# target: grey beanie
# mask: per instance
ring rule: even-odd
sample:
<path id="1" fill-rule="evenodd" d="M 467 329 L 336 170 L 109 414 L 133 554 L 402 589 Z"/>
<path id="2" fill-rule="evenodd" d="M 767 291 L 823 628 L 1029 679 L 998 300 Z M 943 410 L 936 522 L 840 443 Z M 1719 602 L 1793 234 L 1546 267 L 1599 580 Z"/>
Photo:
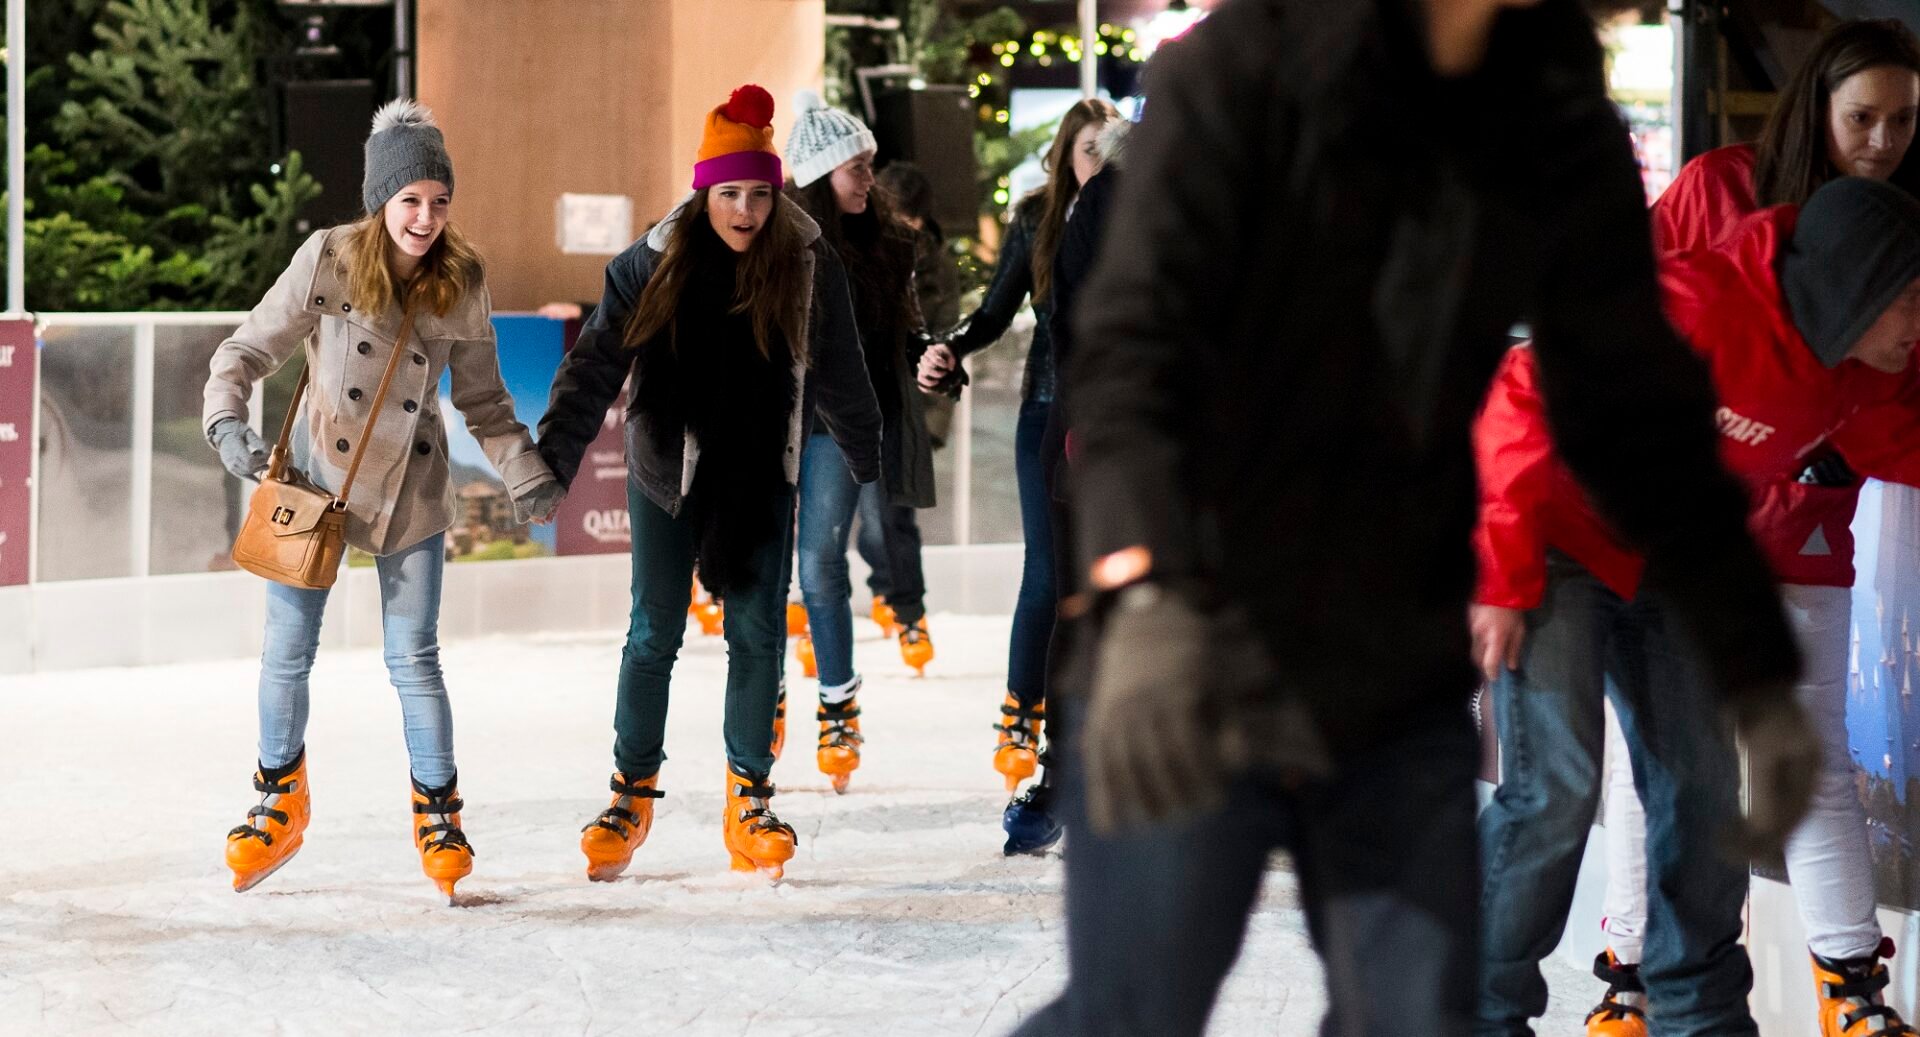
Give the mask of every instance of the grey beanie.
<path id="1" fill-rule="evenodd" d="M 1859 177 L 1841 177 L 1818 188 L 1799 211 L 1790 245 L 1782 258 L 1780 274 L 1784 298 L 1795 326 L 1824 366 L 1834 368 L 1904 290 L 1920 277 L 1920 201 L 1893 184 Z"/>
<path id="2" fill-rule="evenodd" d="M 428 109 L 411 99 L 400 98 L 383 105 L 374 116 L 371 134 L 365 143 L 365 172 L 363 182 L 363 200 L 368 214 L 377 212 L 406 185 L 420 180 L 433 180 L 445 184 L 451 193 L 454 185 L 453 165 L 441 132 Z"/>
<path id="3" fill-rule="evenodd" d="M 796 186 L 804 187 L 826 175 L 842 164 L 867 151 L 877 150 L 877 142 L 871 130 L 854 116 L 828 107 L 817 93 L 802 90 L 796 97 L 797 120 L 787 142 L 786 157 Z"/>

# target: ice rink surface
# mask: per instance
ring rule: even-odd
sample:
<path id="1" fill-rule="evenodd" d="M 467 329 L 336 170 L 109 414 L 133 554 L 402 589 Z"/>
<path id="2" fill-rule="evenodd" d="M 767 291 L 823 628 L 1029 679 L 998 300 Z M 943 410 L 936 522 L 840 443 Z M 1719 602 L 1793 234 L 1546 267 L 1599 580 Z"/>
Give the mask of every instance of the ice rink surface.
<path id="1" fill-rule="evenodd" d="M 720 733 L 724 644 L 691 628 L 676 676 L 657 824 L 626 876 L 612 884 L 589 884 L 577 846 L 579 828 L 605 806 L 619 632 L 457 642 L 442 649 L 455 715 L 465 827 L 478 855 L 451 908 L 418 869 L 398 708 L 377 651 L 322 652 L 314 673 L 308 745 L 315 814 L 299 856 L 252 892 L 233 894 L 220 854 L 225 834 L 253 803 L 256 663 L 245 661 L 0 678 L 0 1034 L 398 1033 L 659 1034 L 752 1037 L 1002 1035 L 1051 998 L 1065 981 L 1060 857 L 1003 859 L 998 815 L 1006 799 L 989 761 L 1005 669 L 1006 617 L 934 616 L 938 660 L 917 680 L 869 621 L 856 620 L 867 752 L 847 796 L 835 796 L 812 762 L 811 684 L 789 663 L 794 708 L 775 807 L 801 837 L 782 883 L 729 873 L 719 834 L 724 762 Z M 1210 1034 L 1306 1036 L 1315 1033 L 1325 997 L 1283 859 L 1277 859 Z M 1553 962 L 1548 977 L 1561 992 L 1542 1037 L 1574 1036 L 1597 983 Z"/>

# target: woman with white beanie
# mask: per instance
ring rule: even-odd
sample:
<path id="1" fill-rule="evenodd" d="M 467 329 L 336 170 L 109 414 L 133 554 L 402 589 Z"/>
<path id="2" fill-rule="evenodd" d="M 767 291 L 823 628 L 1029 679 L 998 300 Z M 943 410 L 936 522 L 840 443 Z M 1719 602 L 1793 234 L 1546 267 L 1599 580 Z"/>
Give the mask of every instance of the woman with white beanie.
<path id="1" fill-rule="evenodd" d="M 854 116 L 826 107 L 816 95 L 804 91 L 797 100 L 798 120 L 786 146 L 793 176 L 788 192 L 822 227 L 823 238 L 848 268 L 856 322 L 883 421 L 882 485 L 856 487 L 831 436 L 812 428 L 802 462 L 798 530 L 800 581 L 818 667 L 820 704 L 817 764 L 842 793 L 860 761 L 859 676 L 853 669 L 851 593 L 847 556 L 850 529 L 863 493 L 883 494 L 882 508 L 896 509 L 884 532 L 892 595 L 887 604 L 893 611 L 904 660 L 921 671 L 934 655 L 925 622 L 924 581 L 918 537 L 900 535 L 910 525 L 898 512 L 935 504 L 932 454 L 916 372 L 924 327 L 913 285 L 915 243 L 911 229 L 894 216 L 883 193 L 874 190 L 877 143 L 871 131 Z"/>

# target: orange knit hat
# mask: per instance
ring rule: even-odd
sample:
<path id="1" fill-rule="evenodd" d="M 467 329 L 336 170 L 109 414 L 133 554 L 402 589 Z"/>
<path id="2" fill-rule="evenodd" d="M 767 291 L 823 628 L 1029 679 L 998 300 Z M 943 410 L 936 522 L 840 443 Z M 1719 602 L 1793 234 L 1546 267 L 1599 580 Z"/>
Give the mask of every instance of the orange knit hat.
<path id="1" fill-rule="evenodd" d="M 720 183 L 738 180 L 761 180 L 779 188 L 784 179 L 781 160 L 774 146 L 772 123 L 774 100 L 764 88 L 749 84 L 735 90 L 727 103 L 709 112 L 694 170 L 693 188 L 697 190 Z"/>

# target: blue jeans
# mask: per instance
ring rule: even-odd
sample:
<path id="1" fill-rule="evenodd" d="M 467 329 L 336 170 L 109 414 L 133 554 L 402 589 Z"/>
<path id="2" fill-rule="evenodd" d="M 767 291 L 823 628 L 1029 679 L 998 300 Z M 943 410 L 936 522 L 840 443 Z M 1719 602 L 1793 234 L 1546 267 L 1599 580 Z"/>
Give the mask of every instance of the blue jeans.
<path id="1" fill-rule="evenodd" d="M 1024 556 L 1020 586 L 1013 616 L 1009 648 L 1008 689 L 1023 706 L 1041 705 L 1045 696 L 1048 647 L 1052 637 L 1057 607 L 1052 528 L 1049 519 L 1049 499 L 1042 449 L 1051 403 L 1028 401 L 1021 404 L 1015 434 L 1015 467 L 1024 539 Z"/>
<path id="2" fill-rule="evenodd" d="M 925 617 L 925 580 L 922 559 L 922 540 L 914 508 L 889 503 L 883 480 L 860 487 L 857 509 L 859 522 L 855 548 L 871 569 L 868 585 L 872 595 L 886 599 L 900 623 L 911 624 Z"/>
<path id="3" fill-rule="evenodd" d="M 798 543 L 800 584 L 814 647 L 820 686 L 828 688 L 842 687 L 854 679 L 850 575 L 847 555 L 851 528 L 861 487 L 855 482 L 841 449 L 827 433 L 810 435 L 802 457 L 799 489 Z"/>
<path id="4" fill-rule="evenodd" d="M 443 534 L 437 534 L 395 553 L 376 558 L 383 613 L 384 659 L 401 704 L 404 733 L 414 779 L 431 788 L 455 779 L 451 710 L 439 660 L 437 626 L 445 562 Z M 330 591 L 299 589 L 268 582 L 267 617 L 258 694 L 260 763 L 269 768 L 291 763 L 302 751 L 309 709 L 308 679 L 318 645 L 323 614 Z"/>
<path id="5" fill-rule="evenodd" d="M 1069 981 L 1063 995 L 1019 1026 L 1014 1037 L 1199 1037 L 1236 956 L 1274 848 L 1290 851 L 1313 943 L 1324 962 L 1329 1011 L 1320 1033 L 1333 1037 L 1418 1034 L 1424 1037 L 1465 1037 L 1472 1017 L 1475 919 L 1474 777 L 1478 744 L 1464 709 L 1439 723 L 1385 739 L 1364 755 L 1354 754 L 1330 780 L 1291 787 L 1251 776 L 1234 783 L 1223 805 L 1206 814 L 1104 837 L 1083 823 L 1080 769 L 1071 738 L 1055 737 L 1063 816 L 1072 835 L 1065 865 Z"/>
<path id="6" fill-rule="evenodd" d="M 1739 942 L 1747 878 L 1745 863 L 1727 857 L 1718 842 L 1738 816 L 1739 779 L 1734 741 L 1693 653 L 1652 592 L 1626 603 L 1576 563 L 1551 554 L 1548 587 L 1542 605 L 1528 614 L 1521 668 L 1504 673 L 1493 689 L 1502 756 L 1502 781 L 1479 824 L 1484 871 L 1479 1036 L 1531 1035 L 1528 1020 L 1545 1013 L 1548 990 L 1538 965 L 1560 941 L 1599 796 L 1604 729 L 1603 696 L 1612 695 L 1632 762 L 1635 787 L 1646 807 L 1649 920 L 1640 972 L 1649 997 L 1651 1032 L 1662 1037 L 1758 1034 L 1745 1003 L 1753 981 L 1749 960 Z"/>
<path id="7" fill-rule="evenodd" d="M 696 554 L 696 529 L 685 516 L 671 516 L 628 481 L 632 560 L 632 604 L 629 629 L 622 655 L 615 714 L 614 762 L 630 782 L 656 774 L 665 758 L 664 738 L 672 670 L 684 637 Z M 752 580 L 726 590 L 723 624 L 728 653 L 723 729 L 728 764 L 745 774 L 764 779 L 774 763 L 771 746 L 775 708 L 782 689 L 781 669 L 785 646 L 785 603 L 793 496 L 784 490 L 765 505 L 775 511 L 780 532 L 752 555 Z"/>

